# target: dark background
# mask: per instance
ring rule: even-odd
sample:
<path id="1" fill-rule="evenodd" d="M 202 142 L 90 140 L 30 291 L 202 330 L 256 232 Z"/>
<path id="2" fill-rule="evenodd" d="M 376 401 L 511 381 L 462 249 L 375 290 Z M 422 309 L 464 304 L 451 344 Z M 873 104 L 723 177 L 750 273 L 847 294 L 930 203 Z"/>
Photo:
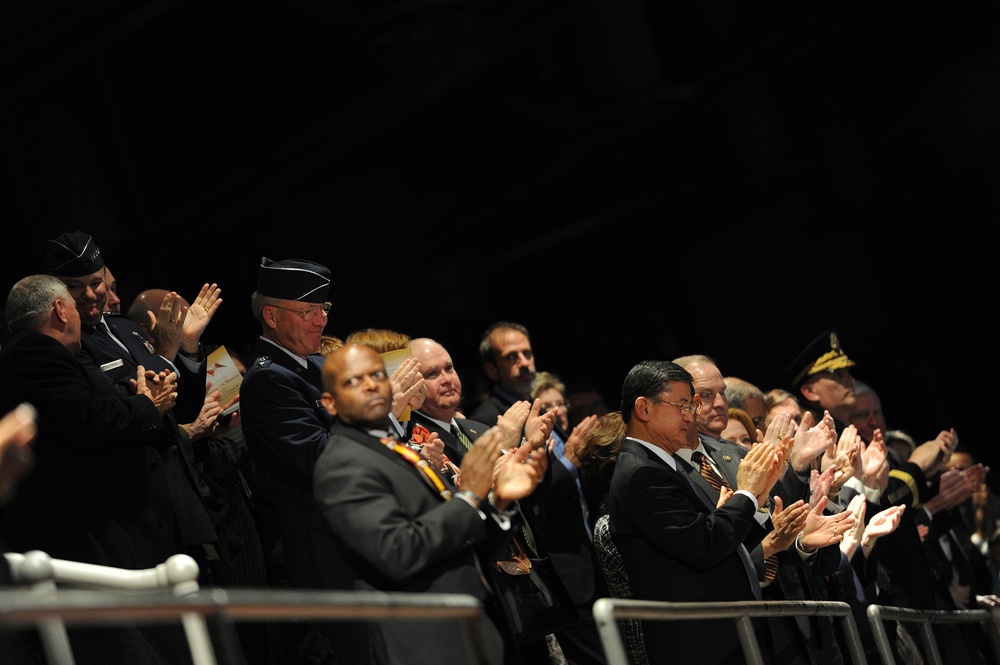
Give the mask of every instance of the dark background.
<path id="1" fill-rule="evenodd" d="M 862 2 L 460 1 L 224 3 L 9 0 L 0 6 L 0 207 L 5 239 L 1 291 L 41 267 L 45 241 L 74 228 L 93 233 L 118 279 L 125 306 L 142 288 L 173 288 L 191 300 L 203 282 L 219 282 L 225 301 L 207 336 L 240 351 L 260 333 L 248 307 L 260 257 L 315 259 L 334 271 L 329 332 L 342 337 L 361 327 L 386 327 L 445 343 L 473 395 L 483 387 L 476 351 L 480 332 L 492 321 L 509 318 L 529 326 L 539 366 L 571 382 L 594 381 L 615 405 L 625 373 L 638 360 L 707 352 L 724 370 L 770 389 L 799 350 L 826 328 L 837 328 L 859 376 L 880 391 L 890 427 L 903 427 L 921 442 L 952 426 L 980 458 L 1000 469 L 989 412 L 995 407 L 996 223 L 1000 209 L 1000 9 L 996 2 Z"/>

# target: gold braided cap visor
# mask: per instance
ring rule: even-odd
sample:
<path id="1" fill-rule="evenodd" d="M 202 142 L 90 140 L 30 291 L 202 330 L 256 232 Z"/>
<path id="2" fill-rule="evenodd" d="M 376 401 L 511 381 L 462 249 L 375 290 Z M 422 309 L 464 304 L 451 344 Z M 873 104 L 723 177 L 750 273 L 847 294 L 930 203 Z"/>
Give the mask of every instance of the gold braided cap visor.
<path id="1" fill-rule="evenodd" d="M 812 364 L 799 373 L 795 380 L 796 385 L 808 377 L 826 371 L 834 371 L 855 366 L 855 362 L 848 358 L 848 356 L 841 349 L 834 349 L 822 355 Z"/>

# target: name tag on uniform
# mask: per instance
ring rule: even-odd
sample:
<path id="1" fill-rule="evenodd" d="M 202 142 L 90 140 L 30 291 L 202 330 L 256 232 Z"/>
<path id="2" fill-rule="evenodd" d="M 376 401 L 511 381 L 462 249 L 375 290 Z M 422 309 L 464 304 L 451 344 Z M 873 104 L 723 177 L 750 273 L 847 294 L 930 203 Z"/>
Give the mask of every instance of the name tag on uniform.
<path id="1" fill-rule="evenodd" d="M 100 367 L 101 371 L 106 372 L 116 369 L 124 365 L 124 361 L 122 359 L 119 359 L 103 364 Z"/>

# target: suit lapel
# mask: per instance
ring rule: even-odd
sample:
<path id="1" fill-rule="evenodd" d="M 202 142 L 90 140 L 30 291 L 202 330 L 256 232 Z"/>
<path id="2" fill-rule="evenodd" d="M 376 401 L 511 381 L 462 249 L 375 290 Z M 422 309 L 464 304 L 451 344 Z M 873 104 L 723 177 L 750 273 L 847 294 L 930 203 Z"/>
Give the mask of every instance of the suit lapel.
<path id="1" fill-rule="evenodd" d="M 421 479 L 421 484 L 425 486 L 428 490 L 437 495 L 437 491 L 431 486 L 421 470 L 416 468 L 414 464 L 398 453 L 391 450 L 379 439 L 355 427 L 349 427 L 337 421 L 331 429 L 331 434 L 345 436 L 371 449 L 394 465 L 400 466 Z M 445 486 L 452 491 L 456 490 L 450 478 L 437 474 L 444 482 Z M 407 445 L 404 443 L 396 442 L 400 445 Z"/>
<path id="2" fill-rule="evenodd" d="M 737 487 L 736 478 L 740 458 L 708 438 L 702 438 L 701 441 L 712 460 L 732 489 Z"/>

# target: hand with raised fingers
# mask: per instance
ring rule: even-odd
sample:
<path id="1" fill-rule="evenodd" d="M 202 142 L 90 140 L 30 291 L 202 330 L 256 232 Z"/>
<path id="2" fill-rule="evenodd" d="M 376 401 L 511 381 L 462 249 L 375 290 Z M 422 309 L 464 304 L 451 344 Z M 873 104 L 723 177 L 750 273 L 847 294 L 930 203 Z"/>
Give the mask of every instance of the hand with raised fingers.
<path id="1" fill-rule="evenodd" d="M 869 555 L 878 538 L 893 532 L 899 525 L 903 513 L 906 508 L 904 504 L 889 507 L 872 516 L 865 527 L 861 541 L 865 557 Z"/>
<path id="2" fill-rule="evenodd" d="M 424 397 L 424 381 L 421 372 L 421 365 L 417 358 L 411 356 L 403 359 L 390 376 L 390 384 L 392 388 L 392 402 L 390 411 L 398 421 L 409 407 L 416 409 L 423 405 Z"/>
<path id="3" fill-rule="evenodd" d="M 150 328 L 150 336 L 157 353 L 171 361 L 175 360 L 182 343 L 182 317 L 181 300 L 176 292 L 167 292 L 164 296 L 159 308 L 155 314 L 152 310 L 147 312 Z"/>
<path id="4" fill-rule="evenodd" d="M 775 438 L 768 442 L 754 444 L 740 463 L 737 470 L 737 489 L 750 491 L 758 500 L 759 505 L 765 502 L 771 489 L 784 472 L 787 455 L 791 445 L 792 439 L 786 435 L 780 440 Z"/>
<path id="5" fill-rule="evenodd" d="M 505 457 L 509 458 L 498 472 L 494 485 L 494 496 L 497 507 L 505 510 L 509 503 L 528 496 L 536 487 L 544 474 L 544 467 L 546 458 L 544 448 L 535 448 L 525 445 L 511 450 Z"/>
<path id="6" fill-rule="evenodd" d="M 857 476 L 857 471 L 861 466 L 861 448 L 864 444 L 855 426 L 849 425 L 842 433 L 839 441 L 835 447 L 828 448 L 824 454 L 821 464 L 823 470 L 832 465 L 834 472 L 830 492 L 835 496 L 849 479 Z"/>
<path id="7" fill-rule="evenodd" d="M 808 550 L 840 543 L 845 532 L 855 526 L 856 516 L 850 511 L 845 510 L 838 513 L 828 514 L 823 513 L 829 502 L 828 497 L 822 497 L 809 512 L 800 540 L 801 545 Z"/>
<path id="8" fill-rule="evenodd" d="M 958 437 L 954 429 L 949 430 L 943 430 L 933 439 L 919 445 L 911 452 L 909 460 L 919 466 L 927 476 L 934 475 L 944 468 L 951 457 L 953 451 L 958 442 Z"/>
<path id="9" fill-rule="evenodd" d="M 861 480 L 865 486 L 882 491 L 887 487 L 890 469 L 885 442 L 881 430 L 876 429 L 870 443 L 862 449 Z"/>
<path id="10" fill-rule="evenodd" d="M 762 443 L 769 444 L 775 444 L 779 443 L 793 432 L 793 423 L 791 415 L 787 413 L 780 413 L 769 424 L 763 438 Z"/>
<path id="11" fill-rule="evenodd" d="M 773 529 L 767 533 L 762 542 L 763 552 L 765 557 L 786 549 L 792 545 L 800 532 L 804 529 L 809 510 L 809 506 L 802 500 L 798 500 L 786 508 L 783 507 L 783 502 L 779 496 L 774 496 L 774 505 L 771 515 Z"/>
<path id="12" fill-rule="evenodd" d="M 440 470 L 445 467 L 445 462 L 444 443 L 437 432 L 431 432 L 428 438 L 421 445 L 420 454 L 428 460 L 434 469 Z"/>
<path id="13" fill-rule="evenodd" d="M 862 535 L 865 528 L 864 519 L 867 508 L 867 502 L 863 494 L 858 494 L 853 496 L 846 510 L 853 513 L 856 519 L 854 525 L 843 533 L 843 538 L 840 543 L 840 548 L 849 561 L 856 550 L 862 539 Z"/>
<path id="14" fill-rule="evenodd" d="M 835 467 L 830 467 L 822 472 L 813 469 L 810 474 L 810 491 L 809 503 L 812 508 L 823 498 L 829 498 L 834 479 Z"/>
<path id="15" fill-rule="evenodd" d="M 192 440 L 196 440 L 214 434 L 217 428 L 219 415 L 221 415 L 223 408 L 219 401 L 220 393 L 217 389 L 207 394 L 204 402 L 198 416 L 194 422 L 190 423 L 185 423 L 180 425 L 187 433 Z"/>
<path id="16" fill-rule="evenodd" d="M 596 415 L 589 415 L 582 419 L 573 429 L 564 446 L 563 457 L 569 461 L 576 467 L 580 468 L 580 461 L 577 454 L 582 447 L 586 438 L 593 429 L 598 425 L 599 417 Z"/>
<path id="17" fill-rule="evenodd" d="M 792 466 L 797 472 L 802 473 L 808 469 L 813 460 L 836 443 L 835 430 L 831 428 L 832 415 L 828 421 L 826 412 L 819 423 L 813 424 L 813 417 L 810 411 L 805 411 L 802 416 L 802 420 L 795 432 L 795 442 L 790 460 Z"/>
<path id="18" fill-rule="evenodd" d="M 985 479 L 989 471 L 989 467 L 985 466 L 981 463 L 977 463 L 962 470 L 962 474 L 970 485 L 971 491 L 970 497 L 982 491 L 985 487 Z"/>
<path id="19" fill-rule="evenodd" d="M 556 422 L 556 413 L 552 411 L 541 414 L 541 399 L 535 398 L 532 403 L 524 426 L 525 444 L 535 448 L 545 448 L 550 438 Z"/>
<path id="20" fill-rule="evenodd" d="M 923 504 L 925 508 L 932 516 L 941 511 L 951 509 L 969 498 L 972 493 L 972 488 L 960 470 L 951 467 L 940 474 L 938 492 Z"/>
<path id="21" fill-rule="evenodd" d="M 476 439 L 469 451 L 463 456 L 460 467 L 462 482 L 462 489 L 470 491 L 480 497 L 486 497 L 493 484 L 495 463 L 501 455 L 503 436 L 498 427 L 494 426 L 486 431 Z"/>
<path id="22" fill-rule="evenodd" d="M 540 408 L 540 402 L 536 401 L 538 406 L 526 400 L 522 400 L 513 403 L 504 414 L 498 415 L 497 424 L 503 434 L 503 450 L 510 450 L 520 445 L 526 428 L 526 424 L 532 414 L 537 418 Z M 535 430 L 539 429 L 536 423 Z"/>
<path id="23" fill-rule="evenodd" d="M 197 353 L 201 338 L 210 321 L 222 304 L 221 290 L 216 283 L 211 284 L 205 283 L 199 293 L 183 315 L 182 340 L 182 350 L 190 354 Z"/>

